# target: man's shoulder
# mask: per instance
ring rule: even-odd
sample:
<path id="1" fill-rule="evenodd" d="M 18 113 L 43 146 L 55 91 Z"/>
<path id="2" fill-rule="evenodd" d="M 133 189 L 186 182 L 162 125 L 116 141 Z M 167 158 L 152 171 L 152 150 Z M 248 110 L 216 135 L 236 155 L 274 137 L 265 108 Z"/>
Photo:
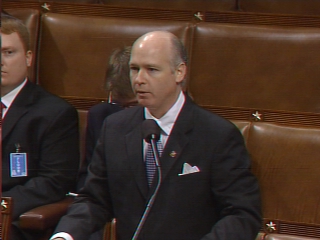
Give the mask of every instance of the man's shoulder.
<path id="1" fill-rule="evenodd" d="M 215 113 L 199 105 L 189 98 L 186 102 L 186 107 L 187 111 L 193 112 L 194 117 L 197 118 L 198 121 L 220 122 L 223 124 L 229 124 L 230 122 L 230 121 Z"/>
<path id="2" fill-rule="evenodd" d="M 93 116 L 100 115 L 104 115 L 108 116 L 119 111 L 123 109 L 120 105 L 116 104 L 109 103 L 105 102 L 101 102 L 93 106 L 89 109 L 88 114 Z"/>
<path id="3" fill-rule="evenodd" d="M 127 108 L 121 111 L 119 111 L 111 115 L 107 118 L 109 123 L 116 124 L 128 124 L 135 120 L 142 120 L 143 118 L 143 107 L 139 106 L 135 106 L 133 107 Z"/>
<path id="4" fill-rule="evenodd" d="M 216 113 L 210 111 L 196 104 L 195 103 L 193 107 L 194 113 L 194 123 L 199 126 L 209 129 L 225 129 L 223 130 L 231 129 L 235 128 L 235 125 L 229 120 L 223 117 Z"/>
<path id="5" fill-rule="evenodd" d="M 33 91 L 32 93 L 34 97 L 34 103 L 37 105 L 46 107 L 44 106 L 46 106 L 49 108 L 74 108 L 71 104 L 61 97 L 49 92 L 39 85 L 33 84 Z"/>
<path id="6" fill-rule="evenodd" d="M 28 116 L 33 117 L 39 117 L 49 119 L 56 119 L 56 117 L 73 120 L 78 118 L 77 112 L 75 108 L 69 103 L 65 100 L 60 97 L 49 92 L 40 86 L 36 84 L 32 83 L 28 83 L 24 89 L 20 92 L 15 101 L 15 106 L 22 107 L 28 109 Z"/>

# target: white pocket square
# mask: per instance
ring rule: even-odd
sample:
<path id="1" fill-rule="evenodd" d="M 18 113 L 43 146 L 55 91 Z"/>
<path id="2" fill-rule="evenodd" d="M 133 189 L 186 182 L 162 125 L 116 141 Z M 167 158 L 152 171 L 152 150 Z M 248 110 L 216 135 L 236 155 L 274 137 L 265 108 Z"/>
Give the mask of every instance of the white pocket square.
<path id="1" fill-rule="evenodd" d="M 191 166 L 190 164 L 186 163 L 184 163 L 182 172 L 181 174 L 177 174 L 180 176 L 189 174 L 193 173 L 200 172 L 200 169 L 196 166 Z"/>

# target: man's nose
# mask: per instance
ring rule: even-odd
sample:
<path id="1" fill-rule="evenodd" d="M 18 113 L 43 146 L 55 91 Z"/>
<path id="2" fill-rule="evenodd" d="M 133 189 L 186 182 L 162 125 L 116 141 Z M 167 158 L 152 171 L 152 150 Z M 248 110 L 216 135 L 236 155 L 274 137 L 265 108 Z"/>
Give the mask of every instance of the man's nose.
<path id="1" fill-rule="evenodd" d="M 3 66 L 5 64 L 8 57 L 7 56 L 4 52 L 1 52 L 1 66 Z"/>
<path id="2" fill-rule="evenodd" d="M 134 83 L 140 85 L 144 83 L 145 81 L 145 74 L 144 70 L 140 69 L 135 76 L 134 81 Z"/>

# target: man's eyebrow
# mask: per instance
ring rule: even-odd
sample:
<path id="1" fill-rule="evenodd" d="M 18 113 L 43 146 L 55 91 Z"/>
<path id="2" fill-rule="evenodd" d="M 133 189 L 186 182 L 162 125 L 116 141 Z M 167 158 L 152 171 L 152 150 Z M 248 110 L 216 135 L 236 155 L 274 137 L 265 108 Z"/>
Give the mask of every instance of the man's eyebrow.
<path id="1" fill-rule="evenodd" d="M 149 67 L 153 68 L 158 66 L 155 64 L 147 64 L 146 67 L 151 68 Z"/>
<path id="2" fill-rule="evenodd" d="M 132 67 L 136 67 L 140 66 L 138 67 L 151 68 L 158 68 L 160 67 L 156 64 L 151 64 L 153 63 L 149 64 L 141 64 L 133 63 L 129 63 L 129 66 Z"/>
<path id="3" fill-rule="evenodd" d="M 10 46 L 9 46 L 5 47 L 1 47 L 1 50 L 10 50 L 14 48 Z"/>

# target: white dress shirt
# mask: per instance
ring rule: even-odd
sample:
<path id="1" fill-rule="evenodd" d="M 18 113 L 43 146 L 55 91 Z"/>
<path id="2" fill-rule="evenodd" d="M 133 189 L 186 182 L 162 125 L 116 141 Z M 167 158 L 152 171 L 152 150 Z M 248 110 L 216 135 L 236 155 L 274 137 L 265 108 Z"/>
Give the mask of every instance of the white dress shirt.
<path id="1" fill-rule="evenodd" d="M 5 95 L 6 96 L 1 97 L 1 99 L 2 103 L 7 107 L 2 109 L 2 118 L 4 118 L 6 114 L 12 103 L 18 94 L 25 85 L 27 81 L 27 79 L 25 79 L 20 85 L 10 92 Z"/>

